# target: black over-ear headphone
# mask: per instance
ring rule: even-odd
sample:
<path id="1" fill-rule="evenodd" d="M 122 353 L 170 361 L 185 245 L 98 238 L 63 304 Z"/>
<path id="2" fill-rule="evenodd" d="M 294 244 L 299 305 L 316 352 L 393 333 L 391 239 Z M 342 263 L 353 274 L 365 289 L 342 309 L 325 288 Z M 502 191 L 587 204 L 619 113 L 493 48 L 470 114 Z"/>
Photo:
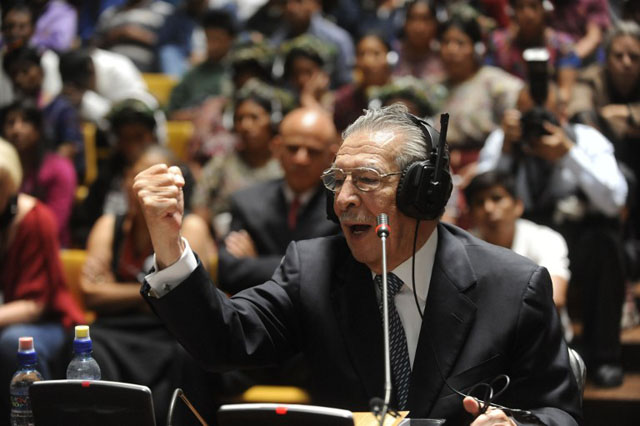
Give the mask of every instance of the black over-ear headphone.
<path id="1" fill-rule="evenodd" d="M 448 125 L 448 114 L 441 114 L 441 133 L 439 133 L 430 125 L 426 121 L 411 114 L 409 116 L 412 122 L 421 129 L 427 149 L 427 160 L 413 162 L 404 168 L 397 188 L 396 203 L 400 211 L 407 216 L 421 220 L 432 220 L 438 218 L 443 214 L 445 206 L 452 192 L 452 180 L 449 170 L 449 156 L 446 147 L 446 136 Z"/>
<path id="2" fill-rule="evenodd" d="M 449 114 L 445 113 L 441 115 L 441 133 L 439 133 L 430 125 L 426 121 L 411 114 L 408 114 L 412 122 L 420 128 L 424 138 L 427 151 L 427 160 L 413 162 L 405 167 L 401 175 L 396 194 L 396 203 L 400 211 L 407 216 L 421 220 L 432 220 L 441 216 L 452 191 L 452 180 L 449 168 L 449 156 L 446 147 L 446 138 Z M 327 218 L 339 224 L 339 220 L 334 211 L 334 193 L 327 189 Z"/>

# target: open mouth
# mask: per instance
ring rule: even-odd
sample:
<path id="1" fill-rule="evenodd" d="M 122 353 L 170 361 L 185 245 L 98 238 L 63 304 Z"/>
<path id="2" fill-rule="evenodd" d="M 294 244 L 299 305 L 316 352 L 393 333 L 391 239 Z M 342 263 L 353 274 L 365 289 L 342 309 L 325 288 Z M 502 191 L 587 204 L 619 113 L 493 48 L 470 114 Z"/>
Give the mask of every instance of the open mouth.
<path id="1" fill-rule="evenodd" d="M 354 224 L 352 225 L 348 225 L 349 232 L 353 235 L 357 235 L 355 236 L 361 235 L 365 233 L 373 227 L 371 225 L 363 224 Z"/>

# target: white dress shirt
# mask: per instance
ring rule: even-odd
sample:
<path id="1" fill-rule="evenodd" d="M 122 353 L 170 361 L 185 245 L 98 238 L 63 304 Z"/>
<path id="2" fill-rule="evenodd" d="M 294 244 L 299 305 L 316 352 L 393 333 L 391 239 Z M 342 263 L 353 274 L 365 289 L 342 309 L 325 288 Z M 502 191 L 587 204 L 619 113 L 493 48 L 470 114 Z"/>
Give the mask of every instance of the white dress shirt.
<path id="1" fill-rule="evenodd" d="M 413 365 L 422 323 L 422 319 L 416 305 L 413 293 L 412 272 L 412 259 L 411 257 L 391 271 L 405 283 L 393 299 L 405 332 L 411 367 Z M 434 262 L 438 238 L 437 227 L 427 241 L 415 254 L 415 272 L 416 290 L 420 311 L 424 313 Z M 382 297 L 379 288 L 375 285 L 378 301 Z M 373 271 L 371 277 L 375 277 Z"/>

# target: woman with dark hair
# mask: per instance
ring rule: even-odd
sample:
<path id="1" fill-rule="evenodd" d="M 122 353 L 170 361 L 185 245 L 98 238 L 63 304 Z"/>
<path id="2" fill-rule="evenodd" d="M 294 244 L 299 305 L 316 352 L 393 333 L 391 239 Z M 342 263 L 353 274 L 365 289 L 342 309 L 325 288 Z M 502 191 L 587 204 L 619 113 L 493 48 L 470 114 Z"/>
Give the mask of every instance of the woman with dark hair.
<path id="1" fill-rule="evenodd" d="M 406 16 L 401 37 L 394 46 L 398 54 L 398 61 L 393 72 L 394 76 L 410 75 L 417 78 L 433 81 L 441 81 L 444 71 L 442 61 L 438 52 L 437 39 L 438 23 L 433 0 L 412 0 L 406 6 Z"/>
<path id="2" fill-rule="evenodd" d="M 465 13 L 454 14 L 442 27 L 440 32 L 441 54 L 446 73 L 444 82 L 449 92 L 442 109 L 450 114 L 447 142 L 451 150 L 451 167 L 455 173 L 462 173 L 462 168 L 475 162 L 486 138 L 492 130 L 499 127 L 504 111 L 515 106 L 518 93 L 523 84 L 521 80 L 498 68 L 482 65 L 485 48 L 480 27 L 476 19 L 478 14 L 467 9 Z"/>
<path id="3" fill-rule="evenodd" d="M 230 221 L 229 208 L 230 210 L 229 197 L 232 192 L 246 187 L 254 183 L 282 176 L 282 171 L 278 161 L 272 157 L 271 142 L 277 131 L 277 127 L 284 111 L 275 89 L 255 79 L 249 81 L 236 93 L 234 107 L 233 130 L 238 139 L 235 150 L 227 154 L 212 157 L 203 169 L 192 199 L 193 210 L 212 225 L 218 237 L 225 236 Z"/>
<path id="4" fill-rule="evenodd" d="M 44 129 L 44 120 L 41 111 L 28 101 L 17 101 L 3 109 L 0 120 L 1 124 L 0 130 L 3 137 L 17 148 L 24 173 L 24 178 L 21 185 L 21 192 L 35 196 L 50 208 L 55 214 L 60 242 L 63 247 L 70 243 L 69 220 L 74 199 L 77 181 L 74 167 L 69 159 L 56 153 L 46 137 Z"/>
<path id="5" fill-rule="evenodd" d="M 391 80 L 392 65 L 394 53 L 383 37 L 376 33 L 367 33 L 360 38 L 356 45 L 356 61 L 354 82 L 344 86 L 336 91 L 334 109 L 334 120 L 337 130 L 341 131 L 358 118 L 367 107 L 368 101 L 366 92 L 370 87 L 387 85 Z"/>

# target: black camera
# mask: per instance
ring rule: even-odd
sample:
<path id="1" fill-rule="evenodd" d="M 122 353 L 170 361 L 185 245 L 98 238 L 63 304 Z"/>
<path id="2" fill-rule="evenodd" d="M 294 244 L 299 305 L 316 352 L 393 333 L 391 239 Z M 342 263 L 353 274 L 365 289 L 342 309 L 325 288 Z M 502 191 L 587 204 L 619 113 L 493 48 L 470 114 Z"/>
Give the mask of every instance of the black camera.
<path id="1" fill-rule="evenodd" d="M 558 126 L 559 124 L 555 116 L 546 108 L 540 106 L 536 106 L 522 114 L 520 121 L 522 133 L 522 141 L 525 143 L 530 145 L 541 137 L 550 134 L 544 127 L 544 122 L 546 121 Z"/>
<path id="2" fill-rule="evenodd" d="M 553 113 L 544 107 L 547 100 L 549 88 L 549 74 L 548 63 L 550 55 L 546 48 L 528 48 L 523 53 L 523 58 L 527 64 L 527 76 L 529 91 L 531 97 L 535 104 L 533 108 L 523 114 L 521 118 L 522 139 L 524 143 L 529 144 L 543 136 L 550 133 L 544 127 L 543 123 L 546 121 L 558 126 L 558 122 Z"/>

